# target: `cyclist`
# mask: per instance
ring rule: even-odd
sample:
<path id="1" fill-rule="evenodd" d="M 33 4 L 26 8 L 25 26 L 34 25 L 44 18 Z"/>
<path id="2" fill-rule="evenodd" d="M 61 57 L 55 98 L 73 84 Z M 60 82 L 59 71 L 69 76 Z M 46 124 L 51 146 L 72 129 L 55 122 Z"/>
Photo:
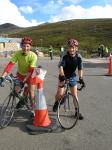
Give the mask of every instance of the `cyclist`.
<path id="1" fill-rule="evenodd" d="M 53 49 L 52 45 L 50 45 L 49 50 L 49 55 L 51 60 L 53 60 Z"/>
<path id="2" fill-rule="evenodd" d="M 82 59 L 81 55 L 77 53 L 78 49 L 78 41 L 74 39 L 70 39 L 67 44 L 68 44 L 68 47 L 67 52 L 62 58 L 59 63 L 59 80 L 57 92 L 55 96 L 55 102 L 53 106 L 53 111 L 56 112 L 58 107 L 58 101 L 62 96 L 63 98 L 64 92 L 64 84 L 66 81 L 66 79 L 69 79 L 69 84 L 72 95 L 76 97 L 78 100 L 77 92 L 77 88 L 76 73 L 76 69 L 78 69 L 79 81 L 81 85 L 82 83 L 85 87 L 85 84 L 83 78 L 83 66 Z M 79 120 L 82 120 L 83 118 L 82 114 L 80 112 L 79 114 Z M 75 115 L 77 115 L 76 113 Z"/>
<path id="3" fill-rule="evenodd" d="M 34 52 L 30 51 L 31 49 L 32 43 L 32 39 L 29 37 L 26 37 L 22 38 L 21 44 L 22 50 L 16 52 L 12 57 L 10 61 L 7 66 L 6 66 L 2 75 L 0 78 L 0 84 L 1 86 L 4 81 L 5 76 L 10 72 L 13 67 L 15 63 L 18 63 L 17 73 L 16 76 L 19 81 L 24 84 L 25 83 L 29 84 L 27 85 L 29 86 L 25 88 L 24 92 L 24 96 L 28 96 L 27 95 L 29 91 L 30 96 L 33 101 L 34 97 L 34 91 L 28 89 L 30 89 L 30 78 L 33 71 L 36 66 L 37 60 L 37 56 Z M 25 102 L 21 100 L 22 101 L 19 101 L 16 107 L 17 109 L 23 107 L 25 103 Z"/>

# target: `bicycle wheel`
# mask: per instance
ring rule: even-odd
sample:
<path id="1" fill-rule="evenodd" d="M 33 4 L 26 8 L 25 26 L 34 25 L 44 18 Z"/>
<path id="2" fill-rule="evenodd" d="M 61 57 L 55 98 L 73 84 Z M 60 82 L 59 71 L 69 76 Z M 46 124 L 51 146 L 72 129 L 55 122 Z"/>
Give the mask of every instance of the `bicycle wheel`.
<path id="1" fill-rule="evenodd" d="M 4 101 L 1 107 L 0 114 L 0 124 L 1 128 L 3 128 L 7 127 L 10 123 L 13 117 L 15 110 L 16 102 L 16 98 L 10 94 L 8 97 L 7 95 L 7 97 Z"/>
<path id="2" fill-rule="evenodd" d="M 78 120 L 79 114 L 79 104 L 76 98 L 74 96 L 73 97 L 71 93 L 67 93 L 64 97 L 65 98 L 63 98 L 59 101 L 58 110 L 58 120 L 62 128 L 66 129 L 70 129 L 74 127 L 76 124 Z M 75 102 L 75 106 L 74 104 Z"/>

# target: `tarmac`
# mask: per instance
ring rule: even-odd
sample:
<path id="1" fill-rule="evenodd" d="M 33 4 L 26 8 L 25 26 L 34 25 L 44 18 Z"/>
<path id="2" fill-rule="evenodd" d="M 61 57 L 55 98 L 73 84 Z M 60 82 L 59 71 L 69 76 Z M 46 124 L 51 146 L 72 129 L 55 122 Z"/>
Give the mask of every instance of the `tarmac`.
<path id="1" fill-rule="evenodd" d="M 83 58 L 85 67 L 84 70 L 84 78 L 86 85 L 85 89 L 78 93 L 80 105 L 80 110 L 84 117 L 84 121 L 78 121 L 78 123 L 73 129 L 60 132 L 60 129 L 55 131 L 51 132 L 53 130 L 46 130 L 49 131 L 45 133 L 31 132 L 31 135 L 26 128 L 26 125 L 30 124 L 29 119 L 31 119 L 28 111 L 22 110 L 16 113 L 12 122 L 8 127 L 0 130 L 1 134 L 0 135 L 0 149 L 5 150 L 9 149 L 10 150 L 49 150 L 88 150 L 110 150 L 112 146 L 112 94 L 111 90 L 112 86 L 111 82 L 112 78 L 104 75 L 108 72 L 107 64 L 109 60 L 106 58 L 93 58 L 87 59 Z M 47 71 L 46 77 L 44 85 L 44 90 L 50 117 L 57 117 L 56 113 L 52 112 L 52 107 L 54 102 L 54 98 L 57 86 L 58 69 L 57 65 L 60 58 L 55 56 L 53 60 L 47 57 L 39 57 L 39 61 L 38 63 L 42 65 Z M 4 97 L 9 91 L 2 88 L 0 90 L 0 103 L 2 103 Z M 10 59 L 3 58 L 1 59 L 0 72 L 2 73 L 3 69 L 9 60 Z M 13 71 L 16 72 L 16 65 Z M 37 134 L 38 135 L 34 135 L 34 133 Z"/>
<path id="2" fill-rule="evenodd" d="M 109 65 L 109 58 L 108 57 L 104 58 L 100 58 L 96 57 L 98 58 L 91 58 L 89 59 L 83 58 L 83 64 L 84 68 L 103 68 L 108 69 Z"/>
<path id="3" fill-rule="evenodd" d="M 92 58 L 88 59 L 84 58 L 83 60 L 84 62 L 95 63 L 101 63 L 99 64 L 104 63 L 108 63 L 109 61 L 109 57 L 100 58 L 98 57 L 96 58 Z"/>

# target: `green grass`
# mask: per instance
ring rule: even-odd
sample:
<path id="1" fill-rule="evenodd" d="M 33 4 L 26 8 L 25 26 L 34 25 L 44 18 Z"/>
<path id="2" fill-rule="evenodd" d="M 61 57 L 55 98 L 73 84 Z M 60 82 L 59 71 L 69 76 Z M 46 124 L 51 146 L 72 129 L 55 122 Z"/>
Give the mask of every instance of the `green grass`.
<path id="1" fill-rule="evenodd" d="M 103 44 L 109 47 L 110 49 L 112 46 L 112 19 L 78 19 L 76 20 L 71 20 L 54 23 L 50 23 L 33 27 L 27 28 L 15 34 L 10 34 L 11 37 L 16 37 L 31 36 L 33 40 L 33 46 L 41 47 L 49 47 L 49 45 L 52 45 L 54 48 L 59 50 L 62 44 L 65 48 L 66 46 L 67 40 L 70 38 L 76 38 L 79 42 L 79 49 L 86 51 L 90 53 L 97 50 L 99 44 Z"/>

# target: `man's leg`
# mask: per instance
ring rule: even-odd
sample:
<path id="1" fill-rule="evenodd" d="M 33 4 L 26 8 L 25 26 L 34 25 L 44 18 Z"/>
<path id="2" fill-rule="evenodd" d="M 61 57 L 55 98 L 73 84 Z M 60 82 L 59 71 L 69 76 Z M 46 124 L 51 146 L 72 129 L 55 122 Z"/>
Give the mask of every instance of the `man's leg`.
<path id="1" fill-rule="evenodd" d="M 35 100 L 35 95 L 36 85 L 30 85 L 30 92 L 29 90 L 31 103 L 32 110 L 34 110 Z"/>
<path id="2" fill-rule="evenodd" d="M 29 90 L 28 86 L 24 88 L 23 97 L 18 103 L 17 102 L 16 109 L 18 109 L 24 107 L 24 106 L 27 102 L 27 97 Z"/>
<path id="3" fill-rule="evenodd" d="M 55 96 L 55 102 L 53 106 L 53 112 L 56 112 L 58 108 L 58 103 L 61 97 L 62 98 L 64 94 L 64 87 L 60 87 L 58 86 L 57 92 Z"/>

